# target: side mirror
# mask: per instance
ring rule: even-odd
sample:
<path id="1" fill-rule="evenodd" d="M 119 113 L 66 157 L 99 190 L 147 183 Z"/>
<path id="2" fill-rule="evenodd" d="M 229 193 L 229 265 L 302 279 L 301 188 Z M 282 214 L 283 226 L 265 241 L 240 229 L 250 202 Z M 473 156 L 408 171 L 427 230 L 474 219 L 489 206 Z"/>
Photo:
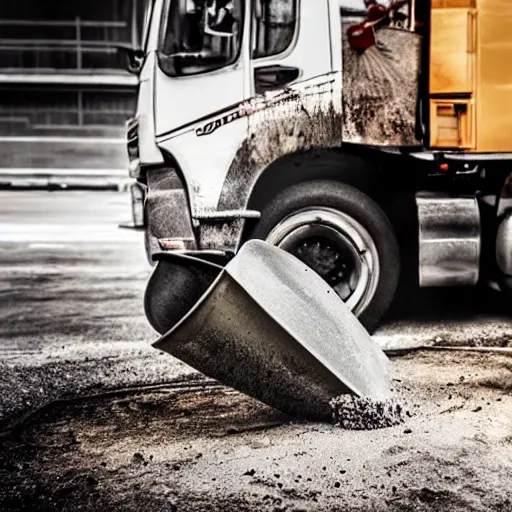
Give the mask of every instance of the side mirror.
<path id="1" fill-rule="evenodd" d="M 234 36 L 233 31 L 233 21 L 231 13 L 223 13 L 221 21 L 215 19 L 211 14 L 208 8 L 206 7 L 204 17 L 204 33 L 209 35 L 226 38 L 230 38 Z"/>
<path id="2" fill-rule="evenodd" d="M 112 46 L 117 50 L 118 55 L 122 57 L 124 66 L 130 73 L 134 74 L 138 74 L 141 70 L 145 55 L 143 49 L 134 47 L 128 44 L 117 44 Z"/>

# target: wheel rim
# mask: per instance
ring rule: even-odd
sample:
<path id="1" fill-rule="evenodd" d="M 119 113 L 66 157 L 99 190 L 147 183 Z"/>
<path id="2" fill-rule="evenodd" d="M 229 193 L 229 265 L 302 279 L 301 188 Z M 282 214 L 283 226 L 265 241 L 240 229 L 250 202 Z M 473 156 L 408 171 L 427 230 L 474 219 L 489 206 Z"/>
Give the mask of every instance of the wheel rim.
<path id="1" fill-rule="evenodd" d="M 293 254 L 316 272 L 325 280 L 356 315 L 360 315 L 366 308 L 375 294 L 380 275 L 380 266 L 376 245 L 367 230 L 353 218 L 339 211 L 330 208 L 315 207 L 300 210 L 283 219 L 267 236 L 266 241 Z"/>

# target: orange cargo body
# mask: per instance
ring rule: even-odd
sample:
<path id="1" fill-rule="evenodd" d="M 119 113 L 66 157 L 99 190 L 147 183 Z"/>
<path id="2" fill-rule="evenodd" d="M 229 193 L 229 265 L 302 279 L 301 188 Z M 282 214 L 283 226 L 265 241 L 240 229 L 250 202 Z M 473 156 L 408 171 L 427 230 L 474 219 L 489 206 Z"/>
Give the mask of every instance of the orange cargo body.
<path id="1" fill-rule="evenodd" d="M 433 148 L 462 149 L 474 152 L 512 152 L 512 68 L 509 64 L 512 54 L 512 0 L 432 0 L 430 66 L 430 86 L 431 118 L 430 143 Z"/>

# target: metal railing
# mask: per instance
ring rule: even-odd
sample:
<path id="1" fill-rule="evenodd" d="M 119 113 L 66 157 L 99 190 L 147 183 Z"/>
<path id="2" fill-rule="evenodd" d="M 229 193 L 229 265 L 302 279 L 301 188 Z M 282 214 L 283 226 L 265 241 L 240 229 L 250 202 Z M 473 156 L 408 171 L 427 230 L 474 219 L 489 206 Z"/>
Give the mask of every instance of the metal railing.
<path id="1" fill-rule="evenodd" d="M 39 37 L 0 37 L 0 55 L 4 55 L 0 60 L 0 68 L 10 68 L 27 69 L 23 64 L 24 57 L 28 54 L 34 57 L 35 65 L 28 68 L 35 69 L 44 69 L 48 68 L 81 70 L 93 67 L 108 68 L 122 68 L 119 64 L 113 66 L 113 59 L 105 59 L 102 65 L 90 66 L 84 65 L 84 57 L 94 54 L 114 55 L 116 51 L 113 44 L 131 41 L 130 24 L 126 21 L 102 21 L 84 20 L 77 16 L 74 20 L 67 21 L 47 20 L 0 20 L 0 30 L 4 27 L 16 27 L 18 32 L 29 35 L 32 29 L 61 29 L 64 37 Z M 104 37 L 95 39 L 84 37 L 84 29 L 104 29 Z M 74 56 L 74 66 L 58 64 L 63 54 Z M 40 66 L 36 63 L 43 60 L 53 65 Z M 11 62 L 18 59 L 18 65 L 11 65 L 5 66 L 5 62 Z M 10 53 L 12 58 L 8 58 Z M 100 60 L 95 62 L 100 64 Z"/>
<path id="2" fill-rule="evenodd" d="M 37 91 L 37 89 L 21 87 L 15 90 L 7 91 L 0 95 L 0 128 L 10 124 L 19 128 L 23 126 L 29 131 L 54 127 L 72 126 L 77 127 L 122 126 L 126 120 L 133 114 L 135 107 L 135 97 L 132 91 L 124 89 L 90 90 L 60 88 L 56 90 Z"/>

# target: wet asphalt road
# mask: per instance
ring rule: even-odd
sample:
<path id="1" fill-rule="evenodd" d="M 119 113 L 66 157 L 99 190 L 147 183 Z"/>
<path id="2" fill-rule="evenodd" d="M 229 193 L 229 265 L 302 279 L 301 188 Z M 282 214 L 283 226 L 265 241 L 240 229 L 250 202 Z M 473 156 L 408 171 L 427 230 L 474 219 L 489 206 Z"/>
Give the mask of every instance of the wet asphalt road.
<path id="1" fill-rule="evenodd" d="M 141 233 L 119 228 L 117 224 L 130 221 L 129 194 L 113 192 L 8 192 L 0 192 L 0 397 L 0 428 L 20 414 L 53 399 L 118 388 L 167 382 L 191 373 L 190 369 L 172 358 L 161 354 L 150 346 L 158 336 L 147 323 L 143 314 L 142 300 L 146 280 L 152 268 L 146 261 Z"/>
<path id="2" fill-rule="evenodd" d="M 0 428 L 20 415 L 53 399 L 140 385 L 152 385 L 192 376 L 196 373 L 178 361 L 153 349 L 151 344 L 157 337 L 144 318 L 142 304 L 145 283 L 151 269 L 145 258 L 142 233 L 119 228 L 117 224 L 131 220 L 129 194 L 114 192 L 7 192 L 0 192 L 0 414 Z M 494 292 L 467 290 L 427 291 L 413 297 L 401 297 L 387 323 L 374 336 L 387 348 L 445 341 L 455 344 L 490 345 L 506 346 L 512 338 L 512 316 L 508 302 Z"/>

